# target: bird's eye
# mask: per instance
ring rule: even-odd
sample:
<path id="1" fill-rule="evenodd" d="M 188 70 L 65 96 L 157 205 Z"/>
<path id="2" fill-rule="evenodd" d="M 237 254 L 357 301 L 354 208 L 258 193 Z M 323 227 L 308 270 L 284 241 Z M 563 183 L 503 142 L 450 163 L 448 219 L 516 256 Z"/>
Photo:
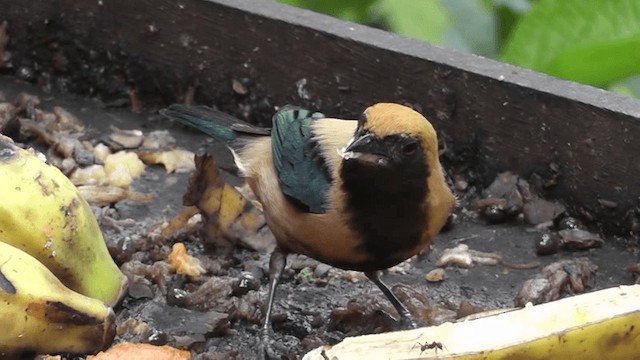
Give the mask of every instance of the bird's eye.
<path id="1" fill-rule="evenodd" d="M 415 154 L 418 148 L 418 144 L 415 142 L 410 142 L 412 143 L 405 144 L 402 149 L 403 154 L 406 156 L 411 156 L 411 155 Z"/>

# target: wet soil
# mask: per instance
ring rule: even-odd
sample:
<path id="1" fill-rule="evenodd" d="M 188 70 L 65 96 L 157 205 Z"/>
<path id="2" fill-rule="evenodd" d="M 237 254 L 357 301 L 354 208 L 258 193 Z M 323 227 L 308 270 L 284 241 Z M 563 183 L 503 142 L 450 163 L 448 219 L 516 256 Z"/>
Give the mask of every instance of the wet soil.
<path id="1" fill-rule="evenodd" d="M 154 243 L 146 237 L 153 228 L 170 219 L 182 209 L 182 197 L 186 189 L 188 174 L 167 174 L 161 166 L 148 166 L 144 175 L 133 183 L 133 190 L 155 195 L 153 202 L 148 204 L 124 200 L 111 207 L 109 212 L 119 219 L 134 219 L 129 225 L 113 226 L 112 222 L 101 222 L 105 237 L 113 249 L 123 242 L 133 244 L 134 252 L 113 254 L 119 265 L 151 269 L 144 279 L 134 283 L 123 303 L 116 308 L 119 328 L 117 341 L 129 340 L 189 348 L 197 358 L 254 358 L 262 314 L 261 307 L 266 296 L 268 255 L 237 246 L 229 252 L 203 245 L 197 237 L 175 239 L 186 243 L 190 252 L 212 259 L 207 269 L 218 269 L 195 281 L 167 272 L 159 265 L 151 270 L 152 265 L 165 259 L 171 243 Z M 603 247 L 576 252 L 561 251 L 549 256 L 536 256 L 534 244 L 540 237 L 540 232 L 518 220 L 503 224 L 489 224 L 472 211 L 469 200 L 463 200 L 457 223 L 439 235 L 431 253 L 401 264 L 385 274 L 383 279 L 390 284 L 405 284 L 396 290 L 408 298 L 412 309 L 430 313 L 422 318 L 424 322 L 435 323 L 456 318 L 462 305 L 484 310 L 513 307 L 515 298 L 524 281 L 535 277 L 545 265 L 561 260 L 586 257 L 599 266 L 587 291 L 635 282 L 626 267 L 637 260 L 634 241 L 606 236 Z M 380 291 L 362 275 L 330 268 L 302 256 L 291 256 L 276 297 L 274 323 L 276 346 L 283 358 L 299 358 L 308 351 L 322 344 L 339 342 L 344 336 L 394 330 L 398 326 L 390 319 L 397 316 Z M 98 100 L 66 95 L 46 94 L 13 78 L 3 77 L 0 81 L 0 96 L 10 100 L 23 91 L 40 96 L 44 110 L 59 105 L 79 117 L 88 127 L 90 136 L 97 139 L 108 133 L 111 125 L 124 129 L 140 129 L 146 132 L 159 129 L 169 129 L 180 146 L 196 152 L 214 153 L 222 168 L 232 168 L 230 156 L 224 147 L 203 135 L 167 121 L 154 112 L 133 113 L 129 109 L 108 107 Z M 429 284 L 424 275 L 436 268 L 436 261 L 445 249 L 464 244 L 475 250 L 497 253 L 512 263 L 540 262 L 541 266 L 533 269 L 515 269 L 502 265 L 479 265 L 468 268 L 446 267 L 444 281 Z M 237 184 L 242 182 L 229 173 L 226 178 Z M 181 300 L 185 296 L 192 296 L 191 304 Z M 240 285 L 247 277 L 250 281 L 246 288 Z M 133 325 L 144 323 L 143 331 Z M 194 292 L 202 298 L 193 300 Z"/>

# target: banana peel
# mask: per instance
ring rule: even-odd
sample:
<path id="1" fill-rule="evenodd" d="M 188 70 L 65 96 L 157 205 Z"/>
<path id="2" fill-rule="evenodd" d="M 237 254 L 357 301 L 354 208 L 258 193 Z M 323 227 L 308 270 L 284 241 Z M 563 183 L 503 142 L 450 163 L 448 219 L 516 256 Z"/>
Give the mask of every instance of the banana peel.
<path id="1" fill-rule="evenodd" d="M 640 357 L 640 285 L 616 287 L 575 296 L 539 305 L 528 305 L 523 308 L 494 315 L 470 320 L 413 330 L 348 338 L 336 345 L 317 348 L 304 356 L 303 360 L 348 359 L 488 359 L 636 359 Z"/>
<path id="2" fill-rule="evenodd" d="M 100 300 L 91 298 L 73 291 L 64 286 L 54 274 L 39 261 L 27 253 L 0 240 L 0 323 L 2 327 L 0 334 L 0 358 L 16 358 L 27 353 L 45 353 L 52 354 L 67 353 L 80 354 L 95 353 L 110 345 L 115 335 L 115 316 L 113 311 Z"/>
<path id="3" fill-rule="evenodd" d="M 266 221 L 261 210 L 234 187 L 225 181 L 217 166 L 215 159 L 211 155 L 195 155 L 195 162 L 196 170 L 190 180 L 188 188 L 183 198 L 183 205 L 188 206 L 196 206 L 204 218 L 204 224 L 201 235 L 206 241 L 221 244 L 220 239 L 225 241 L 222 245 L 234 245 L 239 241 L 245 245 L 256 250 L 271 250 L 275 245 L 275 240 L 266 225 Z"/>
<path id="4" fill-rule="evenodd" d="M 100 228 L 90 207 L 67 177 L 55 167 L 48 165 L 31 153 L 18 147 L 8 137 L 0 136 L 0 227 L 0 240 L 26 252 L 40 261 L 67 287 L 84 295 L 101 300 L 108 305 L 116 304 L 125 293 L 127 280 L 112 259 L 105 244 Z"/>

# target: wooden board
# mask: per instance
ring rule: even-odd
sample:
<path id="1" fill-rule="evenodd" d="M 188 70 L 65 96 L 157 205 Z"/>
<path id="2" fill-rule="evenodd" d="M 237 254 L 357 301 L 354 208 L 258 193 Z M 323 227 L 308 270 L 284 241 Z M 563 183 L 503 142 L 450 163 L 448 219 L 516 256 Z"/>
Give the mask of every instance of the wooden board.
<path id="1" fill-rule="evenodd" d="M 637 206 L 640 189 L 640 162 L 636 158 L 640 152 L 640 101 L 557 79 L 480 57 L 443 49 L 411 39 L 268 1 L 238 0 L 156 0 L 34 1 L 0 0 L 0 20 L 8 21 L 11 34 L 12 64 L 24 78 L 41 79 L 45 75 L 56 79 L 52 84 L 76 92 L 94 94 L 116 101 L 133 88 L 137 90 L 144 104 L 164 105 L 184 99 L 190 88 L 195 89 L 195 101 L 217 105 L 226 111 L 258 121 L 267 119 L 275 105 L 294 103 L 315 107 L 331 115 L 356 116 L 369 104 L 379 101 L 395 101 L 409 103 L 424 112 L 453 147 L 466 156 L 465 161 L 477 163 L 477 171 L 488 182 L 497 171 L 509 169 L 526 176 L 535 171 L 544 178 L 549 172 L 549 163 L 557 164 L 562 174 L 558 185 L 549 192 L 584 214 L 603 219 L 608 230 L 627 235 L 639 215 L 627 212 Z M 233 80 L 243 84 L 241 91 L 233 90 Z"/>

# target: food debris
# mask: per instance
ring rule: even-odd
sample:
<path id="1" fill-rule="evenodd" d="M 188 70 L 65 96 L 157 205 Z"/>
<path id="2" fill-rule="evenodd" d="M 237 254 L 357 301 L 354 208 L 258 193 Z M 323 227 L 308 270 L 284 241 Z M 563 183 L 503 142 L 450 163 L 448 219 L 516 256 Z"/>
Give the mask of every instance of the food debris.
<path id="1" fill-rule="evenodd" d="M 108 181 L 106 179 L 107 175 L 104 166 L 100 165 L 93 165 L 86 167 L 77 169 L 71 173 L 70 179 L 74 185 L 93 185 L 108 184 Z"/>
<path id="2" fill-rule="evenodd" d="M 536 225 L 552 221 L 559 214 L 565 212 L 565 206 L 559 203 L 551 201 L 535 196 L 530 199 L 531 200 L 526 201 L 522 209 L 525 221 L 529 224 Z"/>
<path id="3" fill-rule="evenodd" d="M 98 144 L 94 146 L 93 151 L 95 158 L 101 162 L 103 165 L 108 155 L 112 154 L 112 153 L 111 149 L 103 143 L 98 143 Z"/>
<path id="4" fill-rule="evenodd" d="M 640 263 L 633 263 L 626 268 L 626 271 L 634 275 L 636 284 L 640 283 Z"/>
<path id="5" fill-rule="evenodd" d="M 583 250 L 587 249 L 601 247 L 605 241 L 598 235 L 593 233 L 586 230 L 578 229 L 566 229 L 564 230 L 560 230 L 558 233 L 561 239 L 561 242 L 564 248 L 568 250 Z"/>
<path id="6" fill-rule="evenodd" d="M 331 332 L 337 330 L 349 336 L 371 333 L 387 332 L 395 329 L 395 321 L 390 314 L 394 312 L 390 306 L 386 306 L 384 299 L 368 294 L 364 294 L 355 301 L 350 301 L 346 307 L 333 309 L 331 312 L 328 328 Z M 385 308 L 385 312 L 380 310 Z"/>
<path id="7" fill-rule="evenodd" d="M 158 298 L 143 303 L 136 315 L 135 319 L 130 318 L 119 324 L 117 329 L 119 337 L 132 342 L 144 342 L 159 345 L 167 344 L 179 348 L 186 349 L 201 348 L 209 337 L 225 335 L 229 330 L 229 316 L 214 310 L 208 311 L 199 311 L 170 305 Z M 123 358 L 130 358 L 129 355 Z"/>
<path id="8" fill-rule="evenodd" d="M 47 126 L 47 130 L 54 132 L 63 132 L 76 133 L 82 134 L 86 133 L 86 127 L 80 119 L 65 109 L 59 106 L 53 106 L 53 114 L 55 114 L 55 118 L 53 118 L 53 121 L 47 122 L 44 124 Z"/>
<path id="9" fill-rule="evenodd" d="M 532 225 L 536 225 L 551 221 L 557 216 L 565 211 L 565 206 L 557 202 L 552 202 L 539 197 L 531 188 L 528 182 L 524 179 L 508 171 L 499 174 L 490 186 L 485 189 L 482 193 L 483 198 L 476 200 L 475 207 L 486 220 L 491 223 L 500 223 L 514 219 L 520 216 L 528 223 Z"/>
<path id="10" fill-rule="evenodd" d="M 197 277 L 207 272 L 203 267 L 198 259 L 188 254 L 186 247 L 183 243 L 175 243 L 172 248 L 172 250 L 168 258 L 169 262 L 175 269 L 177 274 L 185 274 L 193 278 Z"/>
<path id="11" fill-rule="evenodd" d="M 151 132 L 145 136 L 141 147 L 145 150 L 159 150 L 172 148 L 176 146 L 176 139 L 171 135 L 169 131 L 165 130 L 156 130 Z"/>
<path id="12" fill-rule="evenodd" d="M 148 164 L 161 164 L 165 166 L 167 173 L 171 173 L 175 172 L 180 173 L 186 173 L 195 170 L 194 153 L 190 151 L 182 149 L 171 149 L 173 150 L 159 151 L 143 151 L 139 152 L 140 159 Z"/>
<path id="13" fill-rule="evenodd" d="M 368 280 L 364 273 L 358 271 L 346 270 L 347 271 L 342 271 L 340 272 L 342 279 L 349 282 L 354 283 Z"/>
<path id="14" fill-rule="evenodd" d="M 393 292 L 415 318 L 419 325 L 429 326 L 434 325 L 438 325 L 450 321 L 454 321 L 457 317 L 456 312 L 443 304 L 439 303 L 433 301 L 422 292 L 412 287 L 400 284 L 398 284 L 392 287 Z"/>
<path id="15" fill-rule="evenodd" d="M 165 223 L 159 228 L 159 232 L 158 236 L 165 240 L 169 239 L 182 237 L 183 238 L 190 235 L 196 235 L 201 226 L 202 218 L 196 206 L 186 206 L 175 216 L 169 221 Z M 149 236 L 154 236 L 157 231 L 153 231 Z"/>
<path id="16" fill-rule="evenodd" d="M 445 269 L 441 268 L 437 268 L 430 271 L 425 275 L 425 279 L 429 282 L 440 282 L 444 280 L 446 275 Z"/>
<path id="17" fill-rule="evenodd" d="M 105 158 L 105 165 L 94 164 L 83 168 L 78 168 L 73 171 L 69 177 L 73 184 L 76 185 L 86 201 L 93 205 L 104 206 L 118 202 L 122 200 L 129 199 L 142 202 L 150 202 L 154 197 L 150 194 L 144 194 L 130 190 L 129 188 L 134 179 L 139 177 L 144 170 L 144 164 L 140 161 L 135 153 L 122 151 L 114 154 L 108 154 Z"/>
<path id="18" fill-rule="evenodd" d="M 496 178 L 482 193 L 483 198 L 476 201 L 475 206 L 480 212 L 489 222 L 494 223 L 504 222 L 509 219 L 515 218 L 522 210 L 524 202 L 523 195 L 518 190 L 517 185 L 518 181 L 525 181 L 510 172 L 505 172 L 498 175 Z"/>
<path id="19" fill-rule="evenodd" d="M 129 149 L 135 149 L 141 146 L 144 139 L 144 135 L 142 131 L 137 129 L 125 130 L 112 126 L 111 128 L 112 132 L 108 138 L 110 142 L 111 147 L 116 150 Z"/>
<path id="20" fill-rule="evenodd" d="M 126 151 L 121 151 L 108 155 L 105 160 L 104 167 L 107 177 L 107 184 L 114 186 L 127 187 L 132 183 L 134 179 L 140 176 L 144 172 L 145 166 L 135 153 Z"/>
<path id="21" fill-rule="evenodd" d="M 569 216 L 565 213 L 562 213 L 554 218 L 552 224 L 556 231 L 543 233 L 535 242 L 536 253 L 539 255 L 548 255 L 556 253 L 561 249 L 572 251 L 578 251 L 602 247 L 604 241 L 601 236 L 584 229 L 584 225 L 578 220 Z"/>
<path id="22" fill-rule="evenodd" d="M 167 345 L 157 346 L 149 344 L 124 342 L 113 346 L 108 350 L 101 352 L 94 356 L 88 356 L 86 360 L 115 360 L 126 359 L 147 360 L 186 360 L 191 359 L 191 353 L 190 351 L 178 349 Z"/>
<path id="23" fill-rule="evenodd" d="M 536 254 L 541 256 L 546 255 L 550 255 L 558 252 L 562 245 L 560 236 L 556 233 L 543 233 L 539 238 L 535 240 L 535 244 Z"/>
<path id="24" fill-rule="evenodd" d="M 139 130 L 121 130 L 113 127 L 114 132 L 109 137 L 109 144 L 113 148 L 123 147 L 127 149 L 135 150 L 141 160 L 147 164 L 160 164 L 165 166 L 167 173 L 187 173 L 195 170 L 194 153 L 190 151 L 177 147 L 175 138 L 166 130 L 159 130 L 153 131 L 145 136 L 143 132 Z"/>
<path id="25" fill-rule="evenodd" d="M 81 185 L 76 187 L 81 195 L 89 204 L 97 206 L 107 206 L 118 202 L 127 199 L 145 203 L 150 203 L 153 199 L 153 195 L 151 194 L 140 193 L 123 188 L 115 186 L 82 185 Z"/>
<path id="26" fill-rule="evenodd" d="M 528 303 L 539 304 L 544 303 L 558 299 L 562 293 L 574 294 L 583 292 L 588 285 L 592 282 L 598 267 L 588 258 L 573 259 L 557 261 L 543 268 L 541 272 L 536 278 L 525 281 L 515 299 L 515 306 L 523 306 Z"/>
<path id="27" fill-rule="evenodd" d="M 537 262 L 525 263 L 521 264 L 517 263 L 513 263 L 505 260 L 502 255 L 496 253 L 484 252 L 470 249 L 468 245 L 464 244 L 460 244 L 453 248 L 448 248 L 444 250 L 436 263 L 437 266 L 444 267 L 451 265 L 463 268 L 468 268 L 477 265 L 496 265 L 500 264 L 510 268 L 519 269 L 528 269 L 537 267 L 541 264 Z"/>
<path id="28" fill-rule="evenodd" d="M 90 149 L 86 148 L 84 143 L 79 139 L 85 134 L 73 128 L 76 126 L 75 121 L 69 120 L 70 116 L 65 120 L 59 120 L 64 118 L 62 118 L 49 113 L 50 116 L 35 116 L 40 119 L 51 119 L 47 120 L 38 121 L 25 118 L 20 118 L 20 131 L 28 137 L 34 136 L 43 143 L 49 146 L 48 154 L 52 162 L 60 162 L 64 159 L 71 158 L 80 165 L 86 166 L 94 163 L 94 157 Z M 39 109 L 36 114 L 43 114 Z"/>
<path id="29" fill-rule="evenodd" d="M 487 311 L 483 308 L 479 306 L 473 304 L 467 300 L 463 300 L 460 304 L 457 311 L 456 316 L 459 319 L 464 318 L 469 319 L 473 317 L 481 317 L 483 313 L 486 314 L 492 313 L 497 310 L 491 310 Z"/>

